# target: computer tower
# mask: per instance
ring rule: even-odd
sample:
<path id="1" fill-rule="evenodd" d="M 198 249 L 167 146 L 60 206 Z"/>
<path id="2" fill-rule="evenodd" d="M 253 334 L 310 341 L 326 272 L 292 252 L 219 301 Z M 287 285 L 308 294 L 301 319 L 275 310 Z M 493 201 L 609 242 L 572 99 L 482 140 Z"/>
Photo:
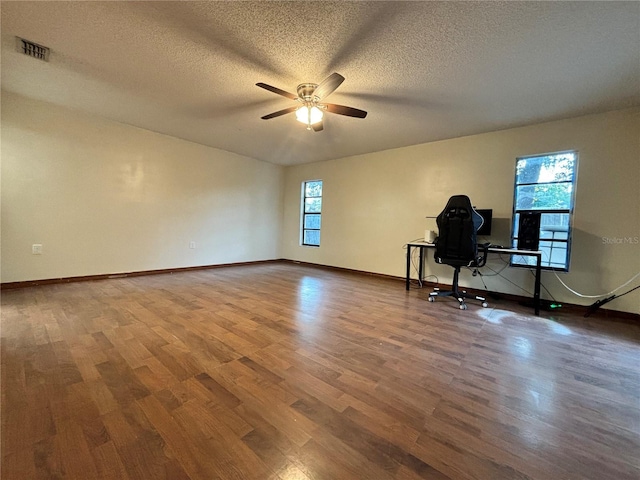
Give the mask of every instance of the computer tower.
<path id="1" fill-rule="evenodd" d="M 518 235 L 517 248 L 524 250 L 539 250 L 539 237 L 541 217 L 541 212 L 520 212 L 519 214 Z"/>

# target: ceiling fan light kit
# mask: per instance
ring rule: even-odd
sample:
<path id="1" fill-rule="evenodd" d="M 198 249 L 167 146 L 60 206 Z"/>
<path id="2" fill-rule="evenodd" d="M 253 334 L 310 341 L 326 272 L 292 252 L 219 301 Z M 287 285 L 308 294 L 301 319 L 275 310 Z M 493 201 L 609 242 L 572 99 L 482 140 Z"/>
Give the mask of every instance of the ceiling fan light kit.
<path id="1" fill-rule="evenodd" d="M 341 115 L 357 118 L 365 118 L 368 112 L 351 107 L 325 103 L 320 103 L 323 99 L 337 89 L 344 80 L 344 77 L 337 73 L 333 73 L 319 84 L 309 83 L 303 83 L 297 86 L 297 96 L 293 94 L 264 83 L 258 83 L 255 85 L 277 94 L 296 101 L 303 105 L 299 107 L 291 107 L 260 117 L 266 120 L 289 113 L 295 112 L 297 120 L 307 125 L 307 130 L 321 131 L 323 128 L 322 122 L 324 115 L 324 111 Z"/>
<path id="2" fill-rule="evenodd" d="M 300 107 L 296 111 L 296 117 L 298 121 L 307 125 L 307 130 L 311 129 L 311 125 L 315 124 L 323 120 L 323 112 L 316 106 L 307 106 L 309 105 Z"/>

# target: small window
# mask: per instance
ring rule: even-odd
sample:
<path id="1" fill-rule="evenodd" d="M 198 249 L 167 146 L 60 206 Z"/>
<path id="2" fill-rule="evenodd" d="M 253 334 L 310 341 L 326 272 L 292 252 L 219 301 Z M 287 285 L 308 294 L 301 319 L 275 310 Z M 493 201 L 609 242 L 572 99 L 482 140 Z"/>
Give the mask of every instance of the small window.
<path id="1" fill-rule="evenodd" d="M 514 204 L 512 230 L 512 247 L 518 246 L 520 216 L 540 213 L 540 224 L 537 236 L 539 250 L 543 252 L 542 259 L 542 267 L 553 270 L 568 271 L 571 247 L 571 230 L 574 202 L 577 165 L 577 152 L 561 152 L 552 154 L 517 158 L 516 166 Z M 511 265 L 535 266 L 536 258 L 513 255 L 511 259 Z"/>
<path id="2" fill-rule="evenodd" d="M 302 245 L 320 247 L 320 241 L 321 218 L 322 202 L 322 180 L 303 182 L 302 205 L 302 226 L 301 231 L 302 235 Z"/>

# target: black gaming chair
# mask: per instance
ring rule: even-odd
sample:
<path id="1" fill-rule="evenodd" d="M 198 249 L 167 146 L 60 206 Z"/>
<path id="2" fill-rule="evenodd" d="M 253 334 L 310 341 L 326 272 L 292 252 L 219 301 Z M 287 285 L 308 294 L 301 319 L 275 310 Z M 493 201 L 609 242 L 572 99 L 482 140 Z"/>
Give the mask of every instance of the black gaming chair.
<path id="1" fill-rule="evenodd" d="M 461 267 L 483 267 L 486 262 L 486 254 L 478 255 L 477 232 L 484 222 L 483 218 L 474 209 L 469 198 L 464 195 L 455 195 L 450 198 L 445 208 L 436 218 L 439 233 L 435 243 L 435 259 L 437 263 L 451 265 L 454 269 L 453 285 L 451 291 L 442 291 L 437 287 L 429 296 L 429 301 L 433 302 L 437 296 L 453 296 L 458 300 L 460 309 L 466 310 L 467 306 L 464 299 L 468 296 L 465 290 L 460 291 L 458 284 Z M 488 307 L 485 297 L 472 295 L 471 297 L 482 302 L 482 307 Z"/>

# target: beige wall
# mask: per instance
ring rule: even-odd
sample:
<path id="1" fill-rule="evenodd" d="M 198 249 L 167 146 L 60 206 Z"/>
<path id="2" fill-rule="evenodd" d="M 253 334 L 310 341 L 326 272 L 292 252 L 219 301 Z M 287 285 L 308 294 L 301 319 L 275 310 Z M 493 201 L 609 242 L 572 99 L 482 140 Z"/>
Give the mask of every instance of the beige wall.
<path id="1" fill-rule="evenodd" d="M 99 118 L 3 92 L 2 97 L 1 152 L 2 156 L 1 257 L 1 281 L 6 282 L 239 262 L 279 258 L 279 236 L 281 229 L 283 167 L 274 165 Z M 31 248 L 36 242 L 43 245 L 43 255 L 32 255 Z M 188 248 L 192 240 L 197 248 Z"/>
<path id="2" fill-rule="evenodd" d="M 406 241 L 422 238 L 425 228 L 435 229 L 435 222 L 423 217 L 437 214 L 452 194 L 467 193 L 479 208 L 494 208 L 494 243 L 507 244 L 510 226 L 516 156 L 573 149 L 580 152 L 571 272 L 559 276 L 580 293 L 607 293 L 640 271 L 640 244 L 606 243 L 602 240 L 640 237 L 640 108 L 454 139 L 336 160 L 284 168 L 3 92 L 2 103 L 1 282 L 7 282 L 284 258 L 404 277 Z M 325 181 L 321 248 L 299 246 L 301 182 L 313 179 Z M 594 300 L 582 300 L 568 293 L 548 271 L 542 281 L 559 301 L 588 304 Z M 526 270 L 506 268 L 502 275 L 532 292 L 534 279 Z M 640 290 L 609 304 L 617 310 L 640 312 Z M 484 278 L 490 290 L 525 294 L 506 280 L 488 276 Z M 450 283 L 451 268 L 430 263 L 427 271 Z M 481 288 L 480 280 L 464 272 L 461 284 Z M 43 243 L 43 255 L 31 255 L 31 245 Z M 490 264 L 496 269 L 503 265 L 495 257 Z"/>
<path id="3" fill-rule="evenodd" d="M 405 276 L 405 243 L 423 236 L 426 228 L 435 229 L 435 221 L 424 219 L 429 215 L 437 215 L 452 194 L 468 194 L 477 208 L 494 208 L 494 231 L 491 239 L 494 243 L 508 244 L 513 198 L 515 159 L 519 156 L 575 149 L 579 154 L 573 243 L 570 273 L 559 275 L 567 284 L 581 293 L 596 294 L 605 293 L 620 285 L 640 271 L 640 244 L 605 244 L 603 238 L 640 238 L 640 109 L 633 109 L 454 139 L 319 163 L 288 167 L 285 173 L 282 254 L 284 258 L 399 276 Z M 324 189 L 321 246 L 317 248 L 299 246 L 301 182 L 314 179 L 323 179 Z M 543 272 L 543 283 L 559 301 L 589 305 L 593 299 L 581 299 L 567 292 L 550 272 Z M 610 307 L 619 310 L 640 313 L 640 290 L 611 302 Z M 508 268 L 502 274 L 529 291 L 533 291 L 533 277 L 527 270 Z M 506 280 L 495 276 L 484 278 L 490 290 L 526 295 Z M 428 263 L 428 273 L 436 274 L 441 281 L 450 283 L 452 268 Z M 482 288 L 481 281 L 465 271 L 460 278 L 463 285 Z M 489 265 L 497 269 L 503 264 L 495 257 Z"/>

